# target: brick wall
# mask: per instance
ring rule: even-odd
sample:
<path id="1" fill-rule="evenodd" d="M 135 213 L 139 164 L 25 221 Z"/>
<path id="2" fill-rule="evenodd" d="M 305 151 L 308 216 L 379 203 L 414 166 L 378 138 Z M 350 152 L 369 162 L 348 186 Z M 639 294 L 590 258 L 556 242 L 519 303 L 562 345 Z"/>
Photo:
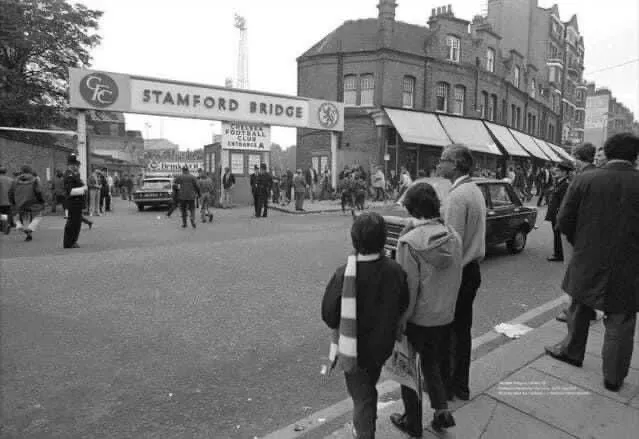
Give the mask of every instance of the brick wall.
<path id="1" fill-rule="evenodd" d="M 66 170 L 66 165 L 67 157 L 71 150 L 61 147 L 52 147 L 37 145 L 33 145 L 6 139 L 0 137 L 0 164 L 6 167 L 9 175 L 13 175 L 13 173 L 20 170 L 22 166 L 27 165 L 31 166 L 44 183 L 46 182 L 47 168 L 52 179 L 55 174 L 55 170 Z"/>

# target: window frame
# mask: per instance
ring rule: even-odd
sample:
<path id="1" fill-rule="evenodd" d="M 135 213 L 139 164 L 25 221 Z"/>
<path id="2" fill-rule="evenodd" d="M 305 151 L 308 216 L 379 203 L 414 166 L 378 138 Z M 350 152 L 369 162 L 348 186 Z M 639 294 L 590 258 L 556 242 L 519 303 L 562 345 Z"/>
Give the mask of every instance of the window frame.
<path id="1" fill-rule="evenodd" d="M 359 89 L 360 99 L 359 106 L 364 107 L 373 107 L 375 104 L 375 78 L 373 74 L 369 73 L 360 75 L 359 80 Z M 364 82 L 370 79 L 370 86 L 364 87 Z M 366 95 L 367 99 L 370 92 L 370 102 L 365 102 L 364 98 Z"/>
<path id="2" fill-rule="evenodd" d="M 345 106 L 358 106 L 358 75 L 354 74 L 349 74 L 344 76 L 343 91 L 343 101 Z M 347 88 L 348 81 L 352 79 L 353 81 L 353 88 Z M 351 103 L 347 102 L 347 95 L 353 97 L 353 102 Z"/>
<path id="3" fill-rule="evenodd" d="M 410 109 L 414 108 L 415 100 L 415 92 L 416 78 L 409 75 L 405 75 L 402 80 L 402 108 L 410 108 Z M 406 98 L 409 98 L 411 104 L 407 104 Z M 405 87 L 410 84 L 409 90 Z"/>
<path id="4" fill-rule="evenodd" d="M 516 88 L 520 88 L 521 80 L 521 68 L 518 66 L 514 66 L 513 77 L 513 84 Z"/>
<path id="5" fill-rule="evenodd" d="M 451 113 L 454 114 L 463 116 L 465 112 L 465 108 L 466 88 L 462 85 L 456 85 L 453 89 L 453 107 Z M 458 106 L 459 102 L 458 97 L 458 91 L 461 91 L 461 111 L 458 111 Z"/>
<path id="6" fill-rule="evenodd" d="M 452 62 L 459 63 L 461 59 L 461 38 L 454 35 L 446 35 L 446 46 L 448 50 L 447 53 L 447 60 Z"/>
<path id="7" fill-rule="evenodd" d="M 530 94 L 532 98 L 536 99 L 537 95 L 537 84 L 535 78 L 532 78 L 531 81 Z"/>
<path id="8" fill-rule="evenodd" d="M 439 112 L 448 113 L 449 105 L 450 84 L 445 82 L 439 82 L 436 84 L 435 95 L 435 110 Z M 439 109 L 439 98 L 443 98 L 443 109 Z M 440 90 L 443 90 L 443 96 L 440 96 Z"/>
<path id="9" fill-rule="evenodd" d="M 496 51 L 492 48 L 487 48 L 486 57 L 486 70 L 492 73 L 496 72 L 495 71 L 495 65 Z"/>

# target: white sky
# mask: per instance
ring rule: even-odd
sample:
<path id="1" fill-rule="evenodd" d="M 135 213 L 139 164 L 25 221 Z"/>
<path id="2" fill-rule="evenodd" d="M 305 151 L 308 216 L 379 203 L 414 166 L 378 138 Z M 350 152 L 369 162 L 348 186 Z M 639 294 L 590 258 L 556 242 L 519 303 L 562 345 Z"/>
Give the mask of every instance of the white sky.
<path id="1" fill-rule="evenodd" d="M 87 7 L 103 11 L 99 32 L 103 39 L 101 44 L 93 53 L 93 69 L 223 86 L 226 77 L 235 77 L 239 32 L 233 25 L 235 12 L 246 17 L 248 25 L 249 67 L 249 85 L 252 90 L 297 95 L 296 58 L 344 21 L 377 16 L 376 0 L 81 0 Z M 558 3 L 562 21 L 566 21 L 576 12 L 580 30 L 585 40 L 585 79 L 610 88 L 617 99 L 639 116 L 639 62 L 601 72 L 594 71 L 639 58 L 639 9 L 637 0 L 609 0 L 605 2 L 590 0 L 539 0 L 540 6 L 545 7 Z M 197 149 L 212 141 L 212 133 L 219 133 L 219 122 L 136 115 L 127 115 L 127 129 L 141 130 L 145 137 L 164 137 L 180 145 L 180 149 Z M 480 12 L 482 0 L 448 0 L 444 1 L 398 0 L 397 20 L 425 25 L 433 7 L 451 3 L 456 16 L 468 20 Z M 272 140 L 285 148 L 295 143 L 295 128 L 272 127 Z"/>

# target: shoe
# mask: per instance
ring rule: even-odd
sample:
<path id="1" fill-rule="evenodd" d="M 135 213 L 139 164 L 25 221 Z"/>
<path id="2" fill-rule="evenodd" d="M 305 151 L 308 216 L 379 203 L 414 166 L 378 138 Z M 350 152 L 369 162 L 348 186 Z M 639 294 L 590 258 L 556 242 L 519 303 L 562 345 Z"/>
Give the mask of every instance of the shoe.
<path id="1" fill-rule="evenodd" d="M 214 216 L 213 214 L 209 214 L 209 222 L 212 222 L 214 217 Z"/>
<path id="2" fill-rule="evenodd" d="M 441 432 L 445 429 L 451 428 L 456 425 L 455 421 L 452 415 L 449 411 L 445 411 L 435 414 L 431 423 L 431 427 L 437 432 Z"/>
<path id="3" fill-rule="evenodd" d="M 567 315 L 566 310 L 562 310 L 560 314 L 556 317 L 556 321 L 557 320 L 561 322 L 566 322 L 567 320 Z"/>
<path id="4" fill-rule="evenodd" d="M 65 247 L 63 248 L 80 248 L 80 246 L 76 243 L 72 244 L 71 246 Z"/>
<path id="5" fill-rule="evenodd" d="M 186 228 L 187 226 L 187 224 L 182 224 L 182 228 Z"/>
<path id="6" fill-rule="evenodd" d="M 623 385 L 623 379 L 621 382 L 614 384 L 604 379 L 604 387 L 609 391 L 614 392 L 618 392 Z"/>
<path id="7" fill-rule="evenodd" d="M 553 256 L 546 259 L 551 262 L 563 262 L 563 260 L 565 259 L 561 258 L 555 256 Z"/>
<path id="8" fill-rule="evenodd" d="M 469 401 L 470 399 L 470 391 L 467 389 L 452 389 L 448 391 L 449 399 L 451 402 L 455 399 L 457 399 L 465 401 Z"/>
<path id="9" fill-rule="evenodd" d="M 556 346 L 545 347 L 545 352 L 552 357 L 558 360 L 574 366 L 581 368 L 583 365 L 583 361 L 575 360 L 567 356 L 562 352 L 560 347 Z"/>
<path id="10" fill-rule="evenodd" d="M 412 437 L 416 438 L 420 438 L 423 434 L 423 428 L 416 429 L 410 428 L 407 422 L 407 418 L 405 414 L 400 414 L 396 413 L 391 415 L 390 418 L 391 421 L 394 426 L 404 433 Z"/>
<path id="11" fill-rule="evenodd" d="M 32 241 L 32 232 L 29 230 L 25 230 L 25 232 L 26 236 L 25 241 Z"/>
<path id="12" fill-rule="evenodd" d="M 191 224 L 193 228 L 196 228 L 196 222 L 194 221 L 192 221 Z"/>
<path id="13" fill-rule="evenodd" d="M 264 218 L 267 218 L 267 215 L 266 214 L 261 216 Z"/>
<path id="14" fill-rule="evenodd" d="M 94 223 L 93 223 L 91 220 L 88 224 L 89 229 L 91 230 Z"/>

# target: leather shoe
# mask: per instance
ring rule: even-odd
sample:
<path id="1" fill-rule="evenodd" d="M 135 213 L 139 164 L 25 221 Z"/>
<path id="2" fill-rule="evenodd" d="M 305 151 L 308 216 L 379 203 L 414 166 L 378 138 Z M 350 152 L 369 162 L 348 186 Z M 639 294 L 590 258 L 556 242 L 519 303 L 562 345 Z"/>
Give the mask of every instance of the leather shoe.
<path id="1" fill-rule="evenodd" d="M 441 432 L 445 429 L 452 427 L 456 425 L 455 421 L 452 415 L 449 411 L 445 411 L 435 414 L 431 423 L 431 427 L 437 432 Z"/>
<path id="2" fill-rule="evenodd" d="M 551 346 L 545 348 L 545 352 L 552 357 L 558 360 L 577 367 L 582 367 L 584 362 L 570 358 L 564 354 L 558 346 Z"/>
<path id="3" fill-rule="evenodd" d="M 562 310 L 560 314 L 556 317 L 556 321 L 557 320 L 561 322 L 566 322 L 567 320 L 567 315 L 566 310 Z"/>
<path id="4" fill-rule="evenodd" d="M 623 381 L 622 381 L 618 383 L 612 383 L 604 379 L 604 387 L 609 391 L 614 392 L 618 392 L 623 385 Z"/>
<path id="5" fill-rule="evenodd" d="M 414 438 L 418 438 L 422 437 L 423 431 L 421 427 L 419 430 L 408 427 L 407 417 L 405 414 L 401 414 L 395 413 L 390 416 L 390 419 L 393 425 L 401 431 L 410 436 Z"/>
<path id="6" fill-rule="evenodd" d="M 555 256 L 553 256 L 546 259 L 551 262 L 563 262 L 563 260 L 565 259 L 561 258 Z"/>

